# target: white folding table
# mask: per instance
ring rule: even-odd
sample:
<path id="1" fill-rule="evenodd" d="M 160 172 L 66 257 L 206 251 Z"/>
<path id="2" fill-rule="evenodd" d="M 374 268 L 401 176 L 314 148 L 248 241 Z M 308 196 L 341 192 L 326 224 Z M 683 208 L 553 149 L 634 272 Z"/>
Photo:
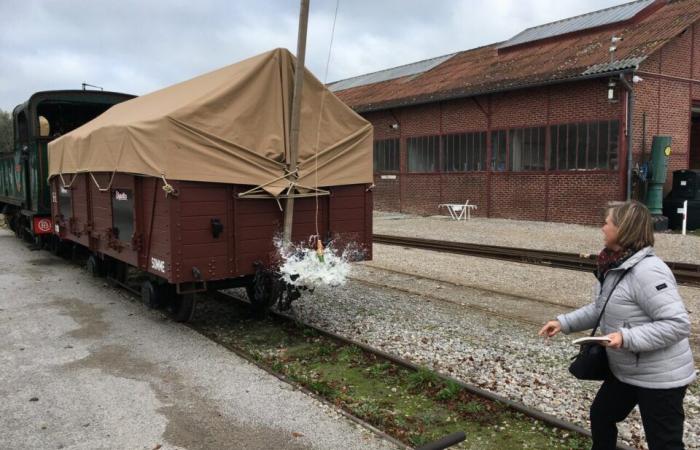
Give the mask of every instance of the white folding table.
<path id="1" fill-rule="evenodd" d="M 465 221 L 470 219 L 470 214 L 472 209 L 477 209 L 477 205 L 470 204 L 468 199 L 465 204 L 442 204 L 438 205 L 439 208 L 446 207 L 450 215 L 453 219 L 458 221 L 464 219 Z"/>

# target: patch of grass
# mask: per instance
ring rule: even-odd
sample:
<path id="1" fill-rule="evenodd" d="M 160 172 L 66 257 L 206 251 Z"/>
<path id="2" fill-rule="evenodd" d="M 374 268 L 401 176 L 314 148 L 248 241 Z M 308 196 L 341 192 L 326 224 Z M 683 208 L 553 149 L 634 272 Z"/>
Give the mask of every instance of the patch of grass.
<path id="1" fill-rule="evenodd" d="M 414 447 L 418 447 L 427 444 L 432 441 L 434 440 L 430 438 L 431 437 L 421 434 L 417 434 L 409 437 L 409 441 L 410 445 Z"/>
<path id="2" fill-rule="evenodd" d="M 315 329 L 307 327 L 306 327 L 302 330 L 302 334 L 307 337 L 317 337 L 320 335 L 319 334 Z"/>
<path id="3" fill-rule="evenodd" d="M 479 414 L 485 411 L 485 406 L 481 402 L 475 401 L 470 401 L 465 403 L 461 403 L 457 406 L 457 410 L 461 413 L 467 415 L 474 415 Z"/>
<path id="4" fill-rule="evenodd" d="M 307 388 L 313 392 L 323 397 L 330 399 L 334 399 L 338 395 L 338 391 L 332 386 L 324 381 L 319 380 L 306 383 Z"/>
<path id="5" fill-rule="evenodd" d="M 283 357 L 287 359 L 308 360 L 312 359 L 316 356 L 317 352 L 317 346 L 310 343 L 302 342 L 291 345 L 291 346 L 286 348 L 286 351 L 283 352 Z"/>
<path id="6" fill-rule="evenodd" d="M 433 372 L 426 369 L 419 369 L 419 370 L 410 374 L 407 379 L 409 387 L 412 391 L 424 390 L 428 388 L 433 388 L 437 386 L 441 383 L 437 375 Z"/>
<path id="7" fill-rule="evenodd" d="M 387 362 L 383 362 L 381 363 L 377 363 L 368 368 L 368 372 L 371 376 L 376 377 L 380 377 L 385 375 L 393 365 Z"/>
<path id="8" fill-rule="evenodd" d="M 337 356 L 338 361 L 345 363 L 356 363 L 360 362 L 363 356 L 363 351 L 358 347 L 351 345 L 346 346 L 342 347 Z"/>
<path id="9" fill-rule="evenodd" d="M 326 343 L 321 343 L 316 346 L 316 354 L 321 357 L 328 357 L 332 355 L 336 349 L 332 344 Z"/>
<path id="10" fill-rule="evenodd" d="M 460 385 L 452 381 L 449 381 L 445 383 L 444 387 L 437 392 L 436 397 L 439 400 L 443 401 L 452 400 L 458 397 L 462 389 Z"/>

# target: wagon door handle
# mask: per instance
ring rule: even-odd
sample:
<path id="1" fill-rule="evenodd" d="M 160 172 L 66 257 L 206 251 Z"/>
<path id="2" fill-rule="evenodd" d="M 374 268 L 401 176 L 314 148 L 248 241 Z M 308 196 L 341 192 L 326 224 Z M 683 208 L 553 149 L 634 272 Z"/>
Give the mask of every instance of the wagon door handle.
<path id="1" fill-rule="evenodd" d="M 211 221 L 211 227 L 212 235 L 214 238 L 218 238 L 219 236 L 223 231 L 223 225 L 220 220 L 220 219 L 216 218 L 212 218 Z"/>

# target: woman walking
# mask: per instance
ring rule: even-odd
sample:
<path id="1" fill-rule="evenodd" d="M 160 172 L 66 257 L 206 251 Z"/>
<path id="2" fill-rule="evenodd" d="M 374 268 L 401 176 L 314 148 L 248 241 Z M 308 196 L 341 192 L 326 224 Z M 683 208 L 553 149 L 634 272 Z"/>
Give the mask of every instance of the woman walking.
<path id="1" fill-rule="evenodd" d="M 653 248 L 654 240 L 652 218 L 647 208 L 639 202 L 629 201 L 609 208 L 603 229 L 605 247 L 598 257 L 596 275 L 600 288 L 595 302 L 546 323 L 538 334 L 551 338 L 561 331 L 567 334 L 594 328 L 607 297 L 609 301 L 600 321 L 601 332 L 611 340 L 605 344 L 610 373 L 600 388 L 590 409 L 591 430 L 593 439 L 593 450 L 616 449 L 617 423 L 625 419 L 635 405 L 639 405 L 643 425 L 650 450 L 672 450 L 683 449 L 683 401 L 687 386 L 697 378 L 689 343 L 690 327 L 689 317 L 678 292 L 674 276 L 666 264 L 655 255 Z"/>

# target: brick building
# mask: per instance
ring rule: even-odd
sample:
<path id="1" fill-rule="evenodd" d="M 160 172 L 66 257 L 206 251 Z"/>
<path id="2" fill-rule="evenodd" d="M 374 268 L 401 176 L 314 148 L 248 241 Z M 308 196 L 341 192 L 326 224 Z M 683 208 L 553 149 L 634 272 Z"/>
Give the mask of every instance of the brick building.
<path id="1" fill-rule="evenodd" d="M 683 168 L 700 168 L 700 0 L 642 0 L 525 30 L 507 41 L 336 82 L 329 86 L 339 97 L 375 125 L 375 209 L 423 214 L 439 214 L 438 204 L 471 202 L 478 205 L 477 216 L 593 224 L 601 221 L 601 209 L 608 201 L 626 199 L 628 170 L 648 157 L 653 135 L 670 135 L 674 139 L 667 188 L 671 185 L 670 172 Z M 628 129 L 632 129 L 632 164 L 628 165 Z"/>

